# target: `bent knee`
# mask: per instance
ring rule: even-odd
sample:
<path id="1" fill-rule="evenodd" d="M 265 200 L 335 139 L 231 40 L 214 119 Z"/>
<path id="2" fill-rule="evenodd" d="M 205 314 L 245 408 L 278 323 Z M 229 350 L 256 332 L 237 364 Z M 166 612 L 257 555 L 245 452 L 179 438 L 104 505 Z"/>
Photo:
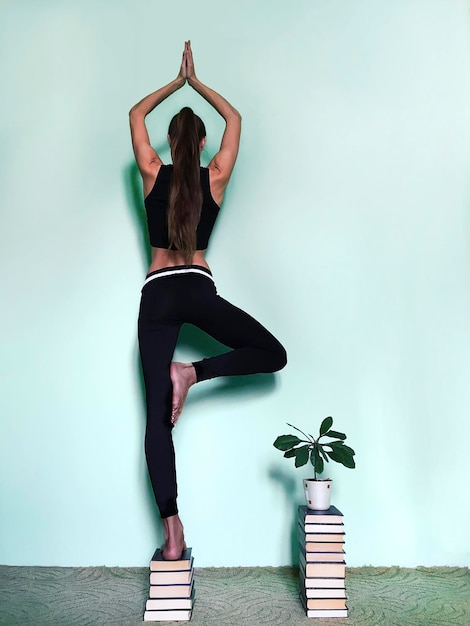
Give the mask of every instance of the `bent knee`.
<path id="1" fill-rule="evenodd" d="M 287 363 L 287 354 L 285 348 L 279 343 L 274 354 L 272 362 L 273 368 L 273 372 L 279 371 L 285 367 Z"/>

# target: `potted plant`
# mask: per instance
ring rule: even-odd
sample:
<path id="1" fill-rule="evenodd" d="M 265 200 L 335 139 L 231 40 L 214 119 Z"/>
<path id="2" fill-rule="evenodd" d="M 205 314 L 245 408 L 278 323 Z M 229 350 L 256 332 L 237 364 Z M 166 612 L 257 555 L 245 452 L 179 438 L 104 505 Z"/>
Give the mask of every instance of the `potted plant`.
<path id="1" fill-rule="evenodd" d="M 330 506 L 332 480 L 316 478 L 324 472 L 325 462 L 333 461 L 341 464 L 348 468 L 356 468 L 354 459 L 355 451 L 344 443 L 347 437 L 344 433 L 332 430 L 333 420 L 331 416 L 325 418 L 321 423 L 318 438 L 305 434 L 302 430 L 290 424 L 286 424 L 303 435 L 305 439 L 301 439 L 296 435 L 290 434 L 278 436 L 272 445 L 283 452 L 285 458 L 295 458 L 295 467 L 301 467 L 310 461 L 314 469 L 314 478 L 304 479 L 304 486 L 307 504 L 308 508 L 315 510 L 327 510 Z M 319 442 L 324 438 L 329 438 L 330 441 Z"/>

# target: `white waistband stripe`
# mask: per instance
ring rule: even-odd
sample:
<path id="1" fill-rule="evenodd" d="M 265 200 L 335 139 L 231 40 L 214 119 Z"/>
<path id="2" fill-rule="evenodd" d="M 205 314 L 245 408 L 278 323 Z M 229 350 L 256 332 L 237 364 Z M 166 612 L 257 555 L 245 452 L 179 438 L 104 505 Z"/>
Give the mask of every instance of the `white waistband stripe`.
<path id="1" fill-rule="evenodd" d="M 192 273 L 197 273 L 202 275 L 208 278 L 214 282 L 212 275 L 202 270 L 195 268 L 183 268 L 179 269 L 171 270 L 161 272 L 147 277 L 143 284 L 144 286 L 151 281 L 158 278 L 164 277 L 181 274 Z"/>

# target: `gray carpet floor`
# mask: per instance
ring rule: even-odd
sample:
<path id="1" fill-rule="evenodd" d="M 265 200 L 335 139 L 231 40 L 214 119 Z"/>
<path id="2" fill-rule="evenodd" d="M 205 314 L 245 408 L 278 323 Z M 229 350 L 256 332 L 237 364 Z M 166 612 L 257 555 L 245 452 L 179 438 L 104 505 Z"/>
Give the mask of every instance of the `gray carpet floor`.
<path id="1" fill-rule="evenodd" d="M 349 612 L 349 618 L 307 619 L 298 597 L 298 569 L 293 567 L 277 568 L 195 568 L 196 600 L 191 622 L 192 626 L 294 626 L 312 624 L 318 625 L 377 626 L 470 626 L 470 576 L 467 568 L 348 568 L 346 578 Z M 76 626 L 99 625 L 130 626 L 143 624 L 143 611 L 148 592 L 148 568 L 77 568 L 0 566 L 0 624 L 7 626 Z"/>

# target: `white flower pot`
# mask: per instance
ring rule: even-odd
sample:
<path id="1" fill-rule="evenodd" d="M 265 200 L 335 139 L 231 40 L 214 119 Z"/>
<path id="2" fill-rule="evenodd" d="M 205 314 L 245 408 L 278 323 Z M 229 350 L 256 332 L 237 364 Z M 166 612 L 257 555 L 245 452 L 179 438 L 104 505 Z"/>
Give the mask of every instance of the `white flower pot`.
<path id="1" fill-rule="evenodd" d="M 331 492 L 332 480 L 328 479 L 304 479 L 304 485 L 307 508 L 314 510 L 326 510 L 330 507 L 331 497 Z"/>

